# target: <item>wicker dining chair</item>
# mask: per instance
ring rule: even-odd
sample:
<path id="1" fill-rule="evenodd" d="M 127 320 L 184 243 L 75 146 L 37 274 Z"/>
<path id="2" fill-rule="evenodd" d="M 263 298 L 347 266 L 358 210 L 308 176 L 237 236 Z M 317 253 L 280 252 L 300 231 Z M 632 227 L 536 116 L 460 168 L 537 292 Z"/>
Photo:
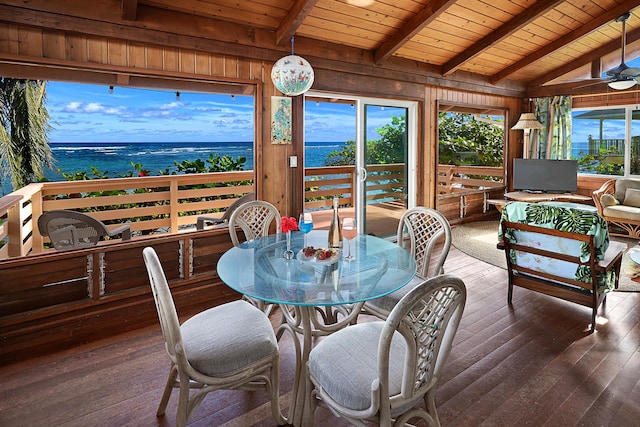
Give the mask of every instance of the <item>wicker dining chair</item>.
<path id="1" fill-rule="evenodd" d="M 400 299 L 414 287 L 427 278 L 444 273 L 444 263 L 451 247 L 452 238 L 450 225 L 447 219 L 436 210 L 424 207 L 414 207 L 403 214 L 399 222 L 397 233 L 397 243 L 411 253 L 416 262 L 416 276 L 411 282 L 400 289 L 388 295 L 366 302 L 363 307 L 364 312 L 385 319 Z"/>
<path id="2" fill-rule="evenodd" d="M 157 416 L 163 416 L 173 388 L 179 388 L 178 406 L 176 420 L 177 426 L 183 426 L 208 393 L 217 390 L 265 390 L 270 400 L 272 414 L 277 424 L 282 425 L 286 423 L 279 406 L 279 350 L 273 327 L 264 313 L 245 301 L 238 300 L 213 307 L 195 315 L 180 325 L 171 292 L 157 254 L 152 247 L 145 247 L 143 254 L 165 342 L 165 348 L 171 361 L 170 373 L 157 412 Z M 191 389 L 197 390 L 191 394 Z"/>
<path id="3" fill-rule="evenodd" d="M 274 205 L 267 201 L 250 201 L 241 205 L 234 210 L 229 220 L 229 229 L 230 237 L 234 246 L 236 246 L 242 243 L 239 238 L 237 228 L 241 229 L 244 235 L 246 241 L 261 237 L 266 237 L 273 228 L 272 226 L 275 222 L 275 234 L 281 234 L 281 218 L 280 213 Z M 268 304 L 263 301 L 253 298 L 247 296 L 243 296 L 244 299 L 269 315 L 273 309 L 273 304 Z"/>
<path id="4" fill-rule="evenodd" d="M 37 218 L 38 229 L 41 235 L 49 237 L 54 248 L 58 250 L 69 250 L 95 246 L 99 241 L 105 237 L 113 238 L 120 235 L 123 240 L 131 240 L 131 231 L 129 225 L 120 225 L 112 229 L 110 229 L 101 221 L 87 214 L 75 211 L 67 210 L 52 210 L 44 213 Z"/>
<path id="5" fill-rule="evenodd" d="M 406 294 L 393 309 L 386 320 L 360 323 L 340 330 L 324 338 L 310 352 L 307 367 L 306 387 L 310 410 L 306 414 L 305 425 L 313 426 L 313 413 L 318 405 L 328 407 L 332 413 L 345 419 L 353 425 L 364 426 L 366 420 L 381 426 L 401 426 L 413 419 L 422 419 L 430 426 L 440 426 L 435 403 L 435 389 L 459 325 L 466 301 L 466 288 L 462 280 L 452 275 L 440 275 L 422 282 Z M 421 400 L 425 403 L 426 409 L 420 404 Z"/>
<path id="6" fill-rule="evenodd" d="M 258 200 L 247 202 L 237 207 L 230 216 L 229 223 L 229 232 L 232 241 L 235 247 L 241 243 L 239 239 L 236 227 L 238 227 L 242 230 L 247 241 L 260 237 L 264 237 L 268 235 L 272 229 L 272 225 L 275 221 L 275 233 L 281 233 L 280 225 L 281 219 L 280 213 L 274 205 L 265 201 Z"/>

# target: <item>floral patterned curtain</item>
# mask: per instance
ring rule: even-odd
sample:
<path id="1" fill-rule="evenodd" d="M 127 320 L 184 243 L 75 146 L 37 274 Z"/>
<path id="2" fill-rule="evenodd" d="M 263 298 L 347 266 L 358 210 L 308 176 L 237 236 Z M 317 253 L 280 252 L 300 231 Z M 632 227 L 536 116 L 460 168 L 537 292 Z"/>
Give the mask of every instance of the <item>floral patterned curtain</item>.
<path id="1" fill-rule="evenodd" d="M 535 145 L 533 155 L 534 158 L 556 159 L 571 159 L 571 135 L 572 131 L 571 108 L 571 96 L 553 96 L 555 97 L 539 98 L 534 99 L 535 114 L 538 119 L 546 128 L 539 130 L 537 136 L 534 132 L 531 139 L 535 142 L 538 135 L 539 144 Z"/>

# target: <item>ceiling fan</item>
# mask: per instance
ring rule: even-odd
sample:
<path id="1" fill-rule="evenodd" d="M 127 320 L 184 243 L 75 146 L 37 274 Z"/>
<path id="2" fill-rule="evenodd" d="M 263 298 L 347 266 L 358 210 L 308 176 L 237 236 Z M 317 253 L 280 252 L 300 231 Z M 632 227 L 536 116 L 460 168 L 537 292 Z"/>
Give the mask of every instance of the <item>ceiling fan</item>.
<path id="1" fill-rule="evenodd" d="M 607 78 L 603 78 L 593 79 L 592 82 L 580 87 L 588 86 L 604 82 L 608 84 L 609 87 L 615 90 L 622 90 L 629 89 L 637 84 L 638 82 L 637 78 L 640 77 L 640 68 L 633 67 L 629 67 L 625 62 L 626 36 L 626 22 L 630 17 L 630 13 L 628 12 L 614 20 L 622 23 L 621 57 L 621 63 L 616 67 L 605 72 Z"/>
<path id="2" fill-rule="evenodd" d="M 626 13 L 616 19 L 616 22 L 622 22 L 622 35 L 621 58 L 621 63 L 616 67 L 604 73 L 611 78 L 607 82 L 612 89 L 621 90 L 628 89 L 634 86 L 637 82 L 636 78 L 640 76 L 640 68 L 630 67 L 626 65 L 625 60 L 626 36 L 626 22 L 630 17 L 630 13 Z"/>

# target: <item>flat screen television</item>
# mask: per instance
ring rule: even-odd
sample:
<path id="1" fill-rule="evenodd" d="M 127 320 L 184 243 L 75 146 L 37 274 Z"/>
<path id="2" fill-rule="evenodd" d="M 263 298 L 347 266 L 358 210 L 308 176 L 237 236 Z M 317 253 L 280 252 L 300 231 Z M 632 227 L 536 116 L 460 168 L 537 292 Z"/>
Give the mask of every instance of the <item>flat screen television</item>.
<path id="1" fill-rule="evenodd" d="M 578 162 L 574 160 L 520 159 L 515 157 L 513 165 L 513 184 L 514 190 L 555 193 L 577 192 L 577 182 Z"/>

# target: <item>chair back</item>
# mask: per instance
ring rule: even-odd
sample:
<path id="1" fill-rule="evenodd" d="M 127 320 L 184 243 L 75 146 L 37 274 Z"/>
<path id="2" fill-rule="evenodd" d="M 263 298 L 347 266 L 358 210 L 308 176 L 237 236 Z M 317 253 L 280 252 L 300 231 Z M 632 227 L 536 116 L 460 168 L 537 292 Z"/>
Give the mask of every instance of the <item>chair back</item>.
<path id="1" fill-rule="evenodd" d="M 156 252 L 152 247 L 147 247 L 143 249 L 143 257 L 146 266 L 153 295 L 166 346 L 166 350 L 172 362 L 181 366 L 186 363 L 186 357 L 184 357 L 184 349 L 179 322 L 173 298 L 161 264 Z M 179 357 L 184 359 L 178 363 Z"/>
<path id="2" fill-rule="evenodd" d="M 400 246 L 408 250 L 416 260 L 416 275 L 425 278 L 444 273 L 443 266 L 451 246 L 451 228 L 447 219 L 436 210 L 424 207 L 414 207 L 403 214 L 399 222 L 397 233 L 397 241 Z M 434 263 L 432 260 L 436 248 L 441 242 L 440 251 Z"/>
<path id="3" fill-rule="evenodd" d="M 280 213 L 276 207 L 270 203 L 265 201 L 251 201 L 243 204 L 233 211 L 229 220 L 229 231 L 232 242 L 235 247 L 241 243 L 238 237 L 236 227 L 240 227 L 244 233 L 246 240 L 251 240 L 255 238 L 267 236 L 269 233 L 271 225 L 275 220 L 276 233 L 281 233 L 280 227 L 281 219 Z"/>
<path id="4" fill-rule="evenodd" d="M 97 219 L 91 216 L 80 212 L 68 210 L 54 210 L 42 214 L 38 219 L 38 230 L 44 236 L 48 236 L 56 250 L 62 250 L 75 249 L 94 246 L 105 236 L 111 236 L 122 233 L 123 241 L 131 238 L 130 230 L 128 226 L 120 226 L 117 231 L 112 232 L 107 229 L 106 225 Z"/>
<path id="5" fill-rule="evenodd" d="M 460 322 L 466 301 L 466 288 L 462 280 L 455 276 L 448 274 L 434 277 L 421 283 L 404 296 L 394 308 L 387 319 L 383 328 L 378 348 L 378 366 L 382 399 L 389 397 L 391 405 L 380 404 L 381 412 L 390 407 L 398 408 L 414 403 L 434 387 L 451 349 L 452 343 Z M 407 349 L 400 395 L 389 396 L 388 384 L 383 384 L 389 377 L 389 356 L 392 345 L 392 339 L 398 339 L 397 331 L 402 335 Z"/>
<path id="6" fill-rule="evenodd" d="M 206 223 L 223 224 L 227 226 L 230 219 L 231 215 L 238 207 L 247 202 L 255 200 L 255 193 L 251 192 L 244 195 L 237 199 L 228 206 L 221 217 L 216 218 L 209 216 L 199 216 L 197 220 L 196 229 L 201 230 L 208 224 Z"/>

